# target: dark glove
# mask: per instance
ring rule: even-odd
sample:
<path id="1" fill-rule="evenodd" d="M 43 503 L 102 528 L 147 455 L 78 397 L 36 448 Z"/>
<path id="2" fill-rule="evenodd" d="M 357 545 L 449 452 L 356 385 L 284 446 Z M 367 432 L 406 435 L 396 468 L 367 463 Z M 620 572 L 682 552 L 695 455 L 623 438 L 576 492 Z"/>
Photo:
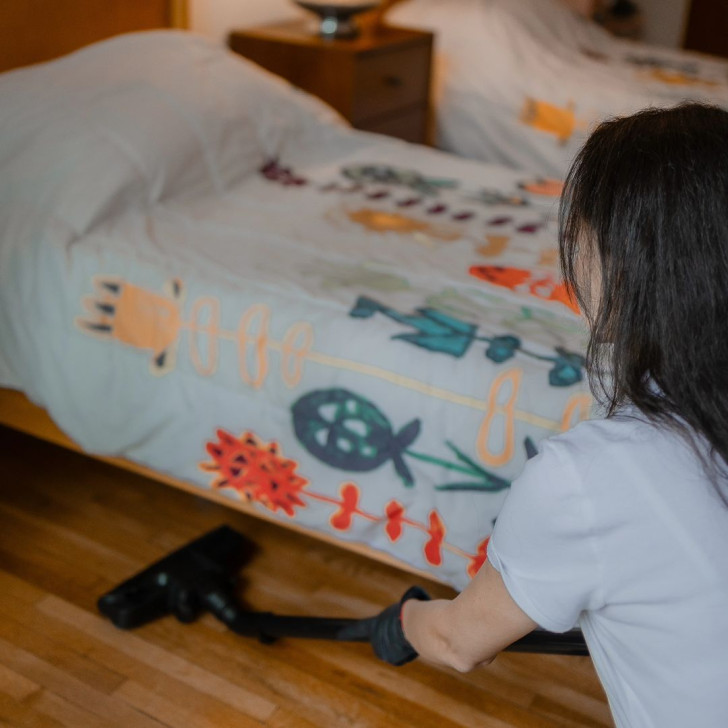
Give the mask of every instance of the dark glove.
<path id="1" fill-rule="evenodd" d="M 401 622 L 401 613 L 404 602 L 410 599 L 416 599 L 426 601 L 431 599 L 428 593 L 419 587 L 413 586 L 406 591 L 399 602 L 387 607 L 378 615 L 372 619 L 370 642 L 377 657 L 395 666 L 400 666 L 415 659 L 419 655 L 405 637 Z"/>

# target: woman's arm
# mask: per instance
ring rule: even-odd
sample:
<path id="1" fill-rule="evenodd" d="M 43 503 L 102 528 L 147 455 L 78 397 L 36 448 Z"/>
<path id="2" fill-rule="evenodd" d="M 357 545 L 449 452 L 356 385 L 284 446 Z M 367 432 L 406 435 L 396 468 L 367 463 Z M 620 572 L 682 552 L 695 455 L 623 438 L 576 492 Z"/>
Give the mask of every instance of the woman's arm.
<path id="1" fill-rule="evenodd" d="M 454 600 L 420 601 L 416 599 L 410 599 L 404 602 L 401 616 L 403 630 L 406 638 L 423 659 L 430 663 L 452 667 L 461 672 L 466 672 L 480 665 L 489 664 L 502 649 L 534 630 L 538 625 L 523 612 L 510 596 L 499 573 L 486 561 L 476 576 Z"/>

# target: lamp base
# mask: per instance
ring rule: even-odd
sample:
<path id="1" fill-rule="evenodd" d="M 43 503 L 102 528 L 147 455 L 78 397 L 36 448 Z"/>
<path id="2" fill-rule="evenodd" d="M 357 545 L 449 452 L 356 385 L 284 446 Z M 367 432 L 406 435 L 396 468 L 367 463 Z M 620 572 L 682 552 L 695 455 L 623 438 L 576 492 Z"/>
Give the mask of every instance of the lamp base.
<path id="1" fill-rule="evenodd" d="M 296 4 L 318 16 L 319 21 L 317 33 L 321 37 L 331 39 L 351 39 L 357 37 L 360 31 L 355 21 L 354 16 L 373 9 L 379 5 L 378 1 L 365 2 L 355 5 L 322 4 L 303 0 L 294 0 Z"/>

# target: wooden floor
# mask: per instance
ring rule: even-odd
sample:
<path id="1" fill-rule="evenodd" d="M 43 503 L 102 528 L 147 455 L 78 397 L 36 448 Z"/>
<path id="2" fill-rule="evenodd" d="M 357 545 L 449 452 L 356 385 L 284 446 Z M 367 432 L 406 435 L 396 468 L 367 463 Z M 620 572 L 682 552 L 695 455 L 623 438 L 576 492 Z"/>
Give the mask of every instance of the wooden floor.
<path id="1" fill-rule="evenodd" d="M 416 662 L 400 669 L 377 662 L 368 645 L 285 639 L 270 647 L 229 633 L 209 615 L 188 626 L 168 617 L 129 633 L 118 630 L 96 612 L 97 596 L 170 551 L 224 522 L 250 536 L 260 548 L 244 571 L 244 598 L 250 607 L 284 613 L 363 617 L 398 599 L 413 580 L 413 576 L 177 490 L 0 427 L 0 726 L 132 728 L 215 728 L 265 726 L 272 728 L 397 728 L 597 726 L 613 726 L 600 684 L 588 658 L 503 654 L 490 666 L 464 676 Z M 449 594 L 444 587 L 419 581 L 436 596 Z"/>

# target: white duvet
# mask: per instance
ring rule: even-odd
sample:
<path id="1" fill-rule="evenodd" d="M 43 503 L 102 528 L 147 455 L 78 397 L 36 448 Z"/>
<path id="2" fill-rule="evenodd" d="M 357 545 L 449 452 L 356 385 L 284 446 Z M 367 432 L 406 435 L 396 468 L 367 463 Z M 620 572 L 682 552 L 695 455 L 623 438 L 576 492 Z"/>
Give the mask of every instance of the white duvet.
<path id="1" fill-rule="evenodd" d="M 436 109 L 438 146 L 466 157 L 534 170 L 561 179 L 593 126 L 604 118 L 632 113 L 645 107 L 673 105 L 684 100 L 698 100 L 728 106 L 728 62 L 688 52 L 670 50 L 615 38 L 595 23 L 578 15 L 558 0 L 409 0 L 395 7 L 388 18 L 395 23 L 432 30 L 436 35 Z"/>
<path id="2" fill-rule="evenodd" d="M 554 212 L 559 188 L 523 172 L 482 165 L 384 137 L 352 131 L 327 107 L 214 44 L 191 34 L 170 31 L 124 35 L 51 63 L 0 75 L 0 353 L 4 380 L 47 409 L 59 426 L 88 452 L 124 457 L 190 483 L 203 495 L 212 491 L 251 502 L 264 514 L 345 540 L 365 543 L 460 587 L 485 559 L 487 539 L 509 485 L 540 439 L 588 415 L 590 403 L 583 371 L 583 327 L 558 282 Z"/>

